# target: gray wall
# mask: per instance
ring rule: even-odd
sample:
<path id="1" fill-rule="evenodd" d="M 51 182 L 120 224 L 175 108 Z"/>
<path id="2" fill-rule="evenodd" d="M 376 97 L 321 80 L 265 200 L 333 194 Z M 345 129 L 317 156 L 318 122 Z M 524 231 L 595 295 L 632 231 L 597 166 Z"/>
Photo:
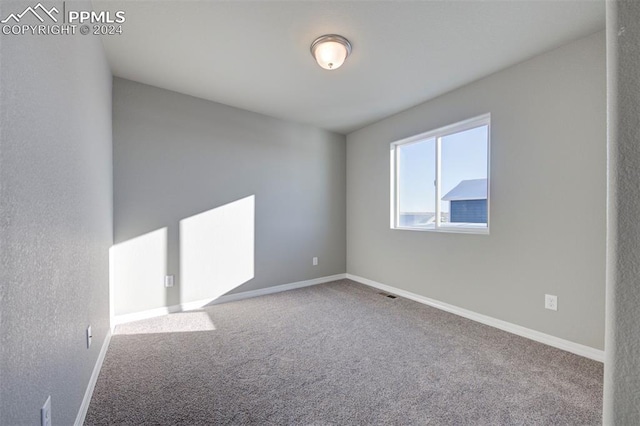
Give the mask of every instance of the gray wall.
<path id="1" fill-rule="evenodd" d="M 345 272 L 345 210 L 345 137 L 304 125 L 295 124 L 122 79 L 114 79 L 114 195 L 115 281 L 115 314 L 119 315 L 215 297 L 221 294 L 252 290 Z M 253 219 L 225 209 L 230 205 L 241 206 L 236 201 L 253 196 Z M 184 220 L 204 212 L 202 230 L 194 223 L 199 239 L 185 234 Z M 195 252 L 201 257 L 190 261 L 201 276 L 185 280 L 185 258 Z M 176 287 L 164 289 L 163 282 L 164 273 L 176 275 Z M 228 268 L 234 260 L 235 253 L 242 257 L 242 268 Z M 224 275 L 245 267 L 254 269 L 240 276 Z M 248 253 L 242 248 L 250 238 L 253 248 Z M 319 266 L 312 266 L 312 256 L 319 256 Z"/>
<path id="2" fill-rule="evenodd" d="M 604 425 L 621 425 L 640 424 L 640 210 L 640 3 L 636 1 L 607 2 L 607 54 L 608 92 L 609 172 L 607 278 L 607 320 L 605 374 Z"/>
<path id="3" fill-rule="evenodd" d="M 347 269 L 350 273 L 601 350 L 604 343 L 606 159 L 605 64 L 605 34 L 601 32 L 524 62 L 348 135 L 347 140 Z M 389 230 L 389 143 L 410 136 L 488 112 L 492 114 L 490 206 L 490 236 Z M 544 309 L 544 293 L 558 295 L 559 310 L 555 312 Z"/>
<path id="4" fill-rule="evenodd" d="M 52 395 L 52 420 L 55 425 L 73 425 L 109 325 L 108 253 L 112 240 L 111 77 L 99 37 L 79 36 L 3 36 L 0 51 L 1 112 L 0 165 L 0 425 L 40 425 L 40 409 L 48 395 Z M 2 3 L 1 16 L 20 11 L 29 3 Z M 89 324 L 93 327 L 93 345 L 86 349 L 85 330 Z"/>

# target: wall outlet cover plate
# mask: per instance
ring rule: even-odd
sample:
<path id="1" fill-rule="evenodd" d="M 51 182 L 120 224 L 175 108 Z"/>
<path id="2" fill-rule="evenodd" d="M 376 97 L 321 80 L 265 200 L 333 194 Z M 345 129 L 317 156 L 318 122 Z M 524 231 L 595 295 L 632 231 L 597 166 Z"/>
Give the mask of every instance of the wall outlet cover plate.
<path id="1" fill-rule="evenodd" d="M 545 294 L 545 308 L 550 310 L 557 311 L 558 309 L 558 305 L 557 296 L 553 295 Z"/>
<path id="2" fill-rule="evenodd" d="M 174 286 L 174 275 L 166 275 L 165 278 L 165 287 L 169 288 Z"/>

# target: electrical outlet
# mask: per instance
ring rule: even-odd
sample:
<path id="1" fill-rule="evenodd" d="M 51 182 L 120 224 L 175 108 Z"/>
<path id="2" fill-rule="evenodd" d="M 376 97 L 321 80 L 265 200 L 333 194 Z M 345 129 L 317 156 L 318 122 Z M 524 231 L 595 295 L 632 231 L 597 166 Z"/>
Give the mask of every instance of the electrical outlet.
<path id="1" fill-rule="evenodd" d="M 86 337 L 87 349 L 90 348 L 92 341 L 92 331 L 91 326 L 88 326 L 86 330 Z"/>
<path id="2" fill-rule="evenodd" d="M 174 275 L 166 275 L 165 278 L 165 287 L 173 287 L 174 285 Z"/>
<path id="3" fill-rule="evenodd" d="M 318 257 L 313 257 L 312 262 L 313 266 L 317 266 L 318 264 Z"/>
<path id="4" fill-rule="evenodd" d="M 550 310 L 557 311 L 558 309 L 558 303 L 557 296 L 553 295 L 545 294 L 545 308 Z"/>
<path id="5" fill-rule="evenodd" d="M 52 425 L 51 416 L 51 396 L 48 396 L 48 397 L 45 403 L 41 409 L 41 426 L 50 426 Z"/>

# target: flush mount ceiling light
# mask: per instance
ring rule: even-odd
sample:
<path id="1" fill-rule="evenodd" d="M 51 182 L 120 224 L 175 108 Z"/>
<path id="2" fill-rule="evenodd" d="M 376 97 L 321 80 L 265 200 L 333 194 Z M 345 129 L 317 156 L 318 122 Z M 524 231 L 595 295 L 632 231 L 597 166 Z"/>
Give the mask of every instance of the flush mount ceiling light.
<path id="1" fill-rule="evenodd" d="M 318 37 L 311 45 L 311 53 L 317 61 L 318 65 L 327 70 L 334 70 L 340 67 L 351 52 L 352 48 L 350 42 L 345 38 L 339 35 L 331 34 Z"/>

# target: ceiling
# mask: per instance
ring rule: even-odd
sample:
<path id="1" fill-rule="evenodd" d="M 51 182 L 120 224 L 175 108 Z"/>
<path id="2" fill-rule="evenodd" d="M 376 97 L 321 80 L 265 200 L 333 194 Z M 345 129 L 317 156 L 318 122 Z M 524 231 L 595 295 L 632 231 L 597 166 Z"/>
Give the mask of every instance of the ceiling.
<path id="1" fill-rule="evenodd" d="M 560 45 L 603 29 L 605 25 L 605 0 L 481 0 L 379 1 L 97 1 L 93 0 L 95 10 L 126 11 L 123 34 L 102 37 L 113 75 L 279 118 L 308 124 L 345 134 Z M 349 39 L 354 50 L 341 69 L 332 71 L 323 70 L 313 60 L 308 48 L 315 38 L 325 33 L 337 33 Z"/>

